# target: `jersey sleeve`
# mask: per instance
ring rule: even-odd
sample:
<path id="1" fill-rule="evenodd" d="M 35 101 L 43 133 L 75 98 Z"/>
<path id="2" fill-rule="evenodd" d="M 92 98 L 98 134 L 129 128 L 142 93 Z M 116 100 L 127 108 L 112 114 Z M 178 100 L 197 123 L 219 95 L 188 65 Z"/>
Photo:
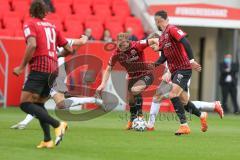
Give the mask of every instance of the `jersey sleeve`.
<path id="1" fill-rule="evenodd" d="M 175 26 L 173 27 L 171 27 L 169 31 L 171 36 L 176 40 L 179 41 L 188 34 L 185 33 L 185 32 Z"/>
<path id="2" fill-rule="evenodd" d="M 37 35 L 37 33 L 35 25 L 31 22 L 26 22 L 23 27 L 23 29 L 24 35 L 26 42 L 28 38 L 32 36 L 32 37 L 36 37 Z"/>
<path id="3" fill-rule="evenodd" d="M 141 51 L 142 51 L 149 46 L 148 41 L 146 40 L 141 40 L 136 42 L 135 41 L 137 49 Z"/>
<path id="4" fill-rule="evenodd" d="M 57 29 L 56 28 L 57 35 L 56 39 L 56 43 L 58 47 L 62 47 L 66 45 L 67 43 L 68 45 L 68 42 L 63 36 L 61 32 Z"/>
<path id="5" fill-rule="evenodd" d="M 113 53 L 110 58 L 109 63 L 108 61 L 108 65 L 112 67 L 116 64 L 118 60 L 118 56 L 114 53 Z"/>

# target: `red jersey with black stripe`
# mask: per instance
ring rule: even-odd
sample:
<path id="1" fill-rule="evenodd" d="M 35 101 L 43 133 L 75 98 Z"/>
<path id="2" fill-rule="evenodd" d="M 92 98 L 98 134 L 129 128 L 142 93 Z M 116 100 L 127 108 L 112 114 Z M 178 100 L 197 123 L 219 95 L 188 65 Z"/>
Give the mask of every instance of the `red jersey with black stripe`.
<path id="1" fill-rule="evenodd" d="M 173 73 L 178 70 L 184 70 L 191 69 L 190 61 L 189 61 L 187 53 L 182 43 L 180 42 L 182 38 L 186 36 L 187 34 L 177 27 L 173 25 L 168 25 L 164 32 L 163 33 L 160 38 L 159 43 L 160 50 L 162 50 L 167 60 L 168 67 L 171 73 Z"/>
<path id="2" fill-rule="evenodd" d="M 128 73 L 129 77 L 129 79 L 138 78 L 139 78 L 152 72 L 152 68 L 150 68 L 148 64 L 145 60 L 144 53 L 144 49 L 148 47 L 148 44 L 146 40 L 142 40 L 136 42 L 134 41 L 130 42 L 130 46 L 128 50 L 124 52 L 119 51 L 118 49 L 115 50 L 110 59 L 109 64 L 109 65 L 113 67 L 117 62 L 121 63 L 119 64 L 124 67 Z"/>
<path id="3" fill-rule="evenodd" d="M 58 66 L 57 55 L 57 47 L 61 47 L 67 44 L 68 43 L 66 39 L 62 36 L 61 32 L 57 29 L 55 25 L 51 23 L 47 20 L 45 19 L 31 18 L 27 21 L 26 21 L 23 27 L 26 42 L 29 37 L 35 37 L 37 46 L 32 58 L 29 63 L 30 67 L 30 70 L 35 71 L 50 73 L 55 72 Z"/>

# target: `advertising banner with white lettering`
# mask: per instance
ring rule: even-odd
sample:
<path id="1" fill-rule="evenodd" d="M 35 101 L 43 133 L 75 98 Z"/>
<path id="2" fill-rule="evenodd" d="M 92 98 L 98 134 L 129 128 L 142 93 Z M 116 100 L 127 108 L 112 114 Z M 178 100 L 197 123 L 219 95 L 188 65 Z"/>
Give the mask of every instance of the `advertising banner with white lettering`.
<path id="1" fill-rule="evenodd" d="M 162 5 L 151 5 L 148 10 L 151 15 L 155 15 L 153 14 L 160 10 L 165 10 L 167 11 L 170 18 L 170 21 L 172 24 L 186 26 L 208 27 L 223 28 L 234 28 L 239 29 L 240 27 L 240 9 L 222 6 L 206 4 L 176 4 L 166 5 L 160 4 Z"/>

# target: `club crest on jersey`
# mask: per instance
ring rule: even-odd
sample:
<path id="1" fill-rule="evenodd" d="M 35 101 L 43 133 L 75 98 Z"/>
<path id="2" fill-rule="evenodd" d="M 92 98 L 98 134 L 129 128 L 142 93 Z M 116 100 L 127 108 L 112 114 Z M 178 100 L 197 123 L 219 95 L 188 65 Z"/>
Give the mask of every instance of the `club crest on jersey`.
<path id="1" fill-rule="evenodd" d="M 131 56 L 136 56 L 137 55 L 137 51 L 134 49 L 132 49 L 131 52 Z"/>

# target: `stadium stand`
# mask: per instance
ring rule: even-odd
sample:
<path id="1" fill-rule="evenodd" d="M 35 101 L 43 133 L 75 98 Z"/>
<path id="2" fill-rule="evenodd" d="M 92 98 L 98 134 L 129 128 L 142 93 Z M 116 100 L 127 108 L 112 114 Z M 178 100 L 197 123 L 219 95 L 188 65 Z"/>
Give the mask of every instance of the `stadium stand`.
<path id="1" fill-rule="evenodd" d="M 60 1 L 56 0 L 52 0 L 55 9 L 55 13 L 50 13 L 47 17 L 51 22 L 55 23 L 58 28 L 63 31 L 65 36 L 75 38 L 80 37 L 80 36 L 86 28 L 91 28 L 94 36 L 96 40 L 100 40 L 102 36 L 105 29 L 109 30 L 115 40 L 117 33 L 125 31 L 129 27 L 133 28 L 133 32 L 140 40 L 144 35 L 144 31 L 141 22 L 138 18 L 132 16 L 127 0 L 62 0 Z M 0 11 L 1 9 L 0 18 L 0 36 L 22 36 L 22 26 L 25 20 L 29 18 L 29 14 L 28 11 L 31 0 L 0 0 Z"/>

